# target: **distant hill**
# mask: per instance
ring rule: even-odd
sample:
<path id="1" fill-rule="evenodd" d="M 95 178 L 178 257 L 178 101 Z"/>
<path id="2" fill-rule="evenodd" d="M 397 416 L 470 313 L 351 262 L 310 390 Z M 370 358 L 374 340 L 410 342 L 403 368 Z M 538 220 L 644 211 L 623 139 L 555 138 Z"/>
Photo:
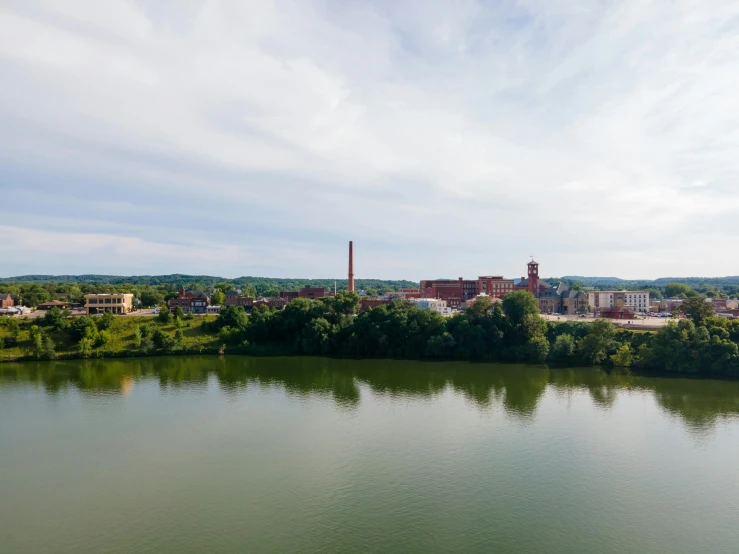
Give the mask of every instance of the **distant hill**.
<path id="1" fill-rule="evenodd" d="M 4 278 L 0 278 L 0 283 L 38 283 L 79 284 L 83 283 L 101 285 L 168 285 L 181 286 L 199 285 L 207 287 L 211 287 L 228 280 L 233 286 L 239 288 L 253 285 L 259 290 L 274 288 L 281 290 L 295 290 L 303 286 L 328 288 L 333 289 L 335 282 L 338 289 L 347 289 L 347 279 L 312 279 L 290 278 L 273 278 L 244 276 L 232 279 L 217 276 L 176 274 L 152 276 L 148 275 L 140 276 L 124 276 L 89 274 L 82 275 L 27 275 Z M 402 280 L 358 279 L 354 282 L 358 289 L 373 288 L 377 289 L 388 288 L 397 289 L 402 288 L 419 287 L 417 282 Z"/>
<path id="2" fill-rule="evenodd" d="M 713 277 L 668 277 L 651 280 L 647 279 L 627 280 L 615 277 L 596 277 L 574 276 L 564 276 L 559 279 L 569 282 L 578 282 L 584 285 L 600 288 L 610 286 L 622 288 L 633 287 L 663 287 L 669 283 L 683 283 L 693 288 L 698 289 L 709 287 L 722 288 L 734 288 L 739 287 L 739 276 Z"/>

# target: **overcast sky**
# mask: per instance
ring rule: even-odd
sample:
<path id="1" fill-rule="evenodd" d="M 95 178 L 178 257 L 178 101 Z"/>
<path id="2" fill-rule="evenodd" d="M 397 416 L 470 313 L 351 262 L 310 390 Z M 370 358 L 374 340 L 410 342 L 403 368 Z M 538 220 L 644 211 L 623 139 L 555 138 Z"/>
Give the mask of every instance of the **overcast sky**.
<path id="1" fill-rule="evenodd" d="M 531 0 L 479 2 L 459 0 L 371 1 L 117 0 L 0 0 L 0 277 L 31 273 L 198 274 L 333 278 L 345 276 L 347 241 L 355 240 L 357 277 L 418 279 L 496 274 L 520 278 L 532 254 L 546 276 L 574 275 L 638 277 L 739 275 L 739 4 L 736 0 L 610 1 Z"/>

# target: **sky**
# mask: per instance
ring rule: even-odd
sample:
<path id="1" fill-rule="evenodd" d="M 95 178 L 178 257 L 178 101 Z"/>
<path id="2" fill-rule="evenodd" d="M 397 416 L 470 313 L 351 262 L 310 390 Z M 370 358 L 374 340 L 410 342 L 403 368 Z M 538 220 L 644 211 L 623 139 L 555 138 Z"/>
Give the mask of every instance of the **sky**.
<path id="1" fill-rule="evenodd" d="M 521 278 L 533 254 L 544 276 L 576 275 L 641 278 L 739 275 L 739 4 L 734 0 L 646 0 L 376 1 L 330 0 L 0 0 L 0 275 L 89 273 L 130 275 L 179 273 L 236 276 L 339 278 L 346 276 L 348 240 L 354 240 L 356 277 L 412 280 L 494 274 Z"/>

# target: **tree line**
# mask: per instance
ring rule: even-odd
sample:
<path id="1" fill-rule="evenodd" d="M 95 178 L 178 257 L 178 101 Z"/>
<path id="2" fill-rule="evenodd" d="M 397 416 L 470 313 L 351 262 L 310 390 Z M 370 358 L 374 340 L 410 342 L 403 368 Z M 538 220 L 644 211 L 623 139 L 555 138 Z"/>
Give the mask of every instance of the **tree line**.
<path id="1" fill-rule="evenodd" d="M 51 300 L 63 300 L 74 303 L 84 304 L 84 294 L 132 293 L 142 307 L 151 307 L 164 304 L 168 300 L 176 295 L 180 287 L 190 290 L 214 291 L 218 296 L 212 300 L 214 305 L 221 305 L 225 300 L 224 293 L 233 289 L 241 289 L 243 296 L 252 296 L 278 297 L 281 291 L 296 291 L 303 287 L 314 287 L 333 290 L 335 283 L 338 290 L 347 290 L 347 279 L 337 281 L 325 279 L 280 279 L 245 277 L 232 280 L 203 276 L 197 277 L 173 275 L 159 278 L 132 277 L 128 278 L 111 277 L 107 280 L 99 276 L 80 276 L 80 281 L 55 277 L 48 280 L 33 278 L 46 276 L 27 276 L 27 280 L 21 277 L 16 280 L 0 279 L 0 292 L 13 295 L 28 307 L 34 307 Z M 418 283 L 400 280 L 358 279 L 354 285 L 359 289 L 364 289 L 369 295 L 382 294 L 405 288 L 417 287 Z"/>
<path id="2" fill-rule="evenodd" d="M 224 307 L 217 317 L 197 320 L 176 308 L 171 315 L 166 309 L 155 318 L 117 318 L 108 312 L 98 317 L 74 316 L 55 308 L 37 320 L 1 319 L 0 347 L 27 348 L 29 356 L 39 359 L 56 358 L 54 338 L 74 347 L 75 356 L 138 355 L 196 351 L 221 351 L 254 354 L 273 352 L 282 354 L 347 357 L 542 363 L 570 365 L 602 365 L 658 371 L 733 376 L 739 375 L 739 321 L 714 317 L 711 306 L 700 295 L 686 299 L 682 308 L 688 318 L 667 325 L 656 331 L 636 331 L 616 329 L 608 319 L 591 322 L 548 322 L 540 317 L 535 298 L 525 290 L 507 294 L 502 302 L 494 303 L 488 298 L 480 299 L 462 313 L 447 317 L 400 300 L 359 313 L 360 299 L 356 293 L 343 291 L 334 296 L 312 300 L 300 298 L 292 301 L 281 311 L 259 304 L 249 314 L 241 307 Z M 185 334 L 192 325 L 198 325 L 204 341 L 189 344 Z M 112 327 L 114 323 L 122 329 L 127 320 L 132 337 L 123 337 Z M 17 344 L 22 327 L 28 331 L 24 346 Z M 112 341 L 117 341 L 118 349 L 103 348 Z"/>
<path id="3" fill-rule="evenodd" d="M 247 348 L 256 345 L 275 345 L 292 354 L 342 356 L 369 358 L 429 359 L 541 363 L 545 362 L 573 365 L 606 365 L 663 371 L 725 375 L 739 375 L 739 321 L 713 317 L 711 307 L 700 296 L 685 302 L 685 310 L 691 318 L 669 324 L 655 332 L 616 329 L 608 319 L 591 322 L 547 322 L 540 317 L 535 298 L 525 290 L 508 294 L 500 304 L 481 298 L 464 312 L 447 318 L 432 310 L 424 310 L 399 300 L 357 314 L 360 298 L 354 293 L 342 292 L 333 297 L 312 300 L 296 298 L 281 312 L 265 306 L 255 307 L 249 316 L 241 307 L 228 307 L 208 326 L 210 331 L 217 334 L 226 347 Z"/>

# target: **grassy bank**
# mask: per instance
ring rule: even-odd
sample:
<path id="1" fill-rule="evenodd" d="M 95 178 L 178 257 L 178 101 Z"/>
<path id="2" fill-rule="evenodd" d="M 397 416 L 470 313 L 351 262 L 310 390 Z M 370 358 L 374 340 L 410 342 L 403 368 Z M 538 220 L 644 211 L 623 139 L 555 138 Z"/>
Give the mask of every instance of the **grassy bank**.
<path id="1" fill-rule="evenodd" d="M 84 357 L 97 358 L 105 358 L 158 355 L 162 352 L 148 344 L 145 337 L 142 343 L 138 343 L 135 330 L 149 327 L 149 337 L 157 328 L 171 338 L 179 328 L 182 332 L 182 345 L 175 349 L 169 349 L 166 354 L 215 353 L 222 346 L 217 334 L 208 333 L 203 326 L 206 322 L 214 320 L 216 316 L 201 316 L 181 321 L 180 326 L 176 326 L 172 318 L 166 323 L 159 321 L 157 317 L 145 316 L 120 316 L 114 318 L 110 327 L 106 329 L 108 341 L 104 344 L 94 345 L 87 356 L 80 355 L 79 340 L 67 330 L 54 329 L 41 325 L 42 320 L 30 319 L 18 319 L 19 330 L 15 339 L 11 337 L 11 330 L 6 326 L 0 327 L 0 339 L 6 346 L 0 350 L 0 362 L 38 359 L 34 352 L 33 327 L 38 326 L 53 342 L 56 359 L 67 359 Z"/>

